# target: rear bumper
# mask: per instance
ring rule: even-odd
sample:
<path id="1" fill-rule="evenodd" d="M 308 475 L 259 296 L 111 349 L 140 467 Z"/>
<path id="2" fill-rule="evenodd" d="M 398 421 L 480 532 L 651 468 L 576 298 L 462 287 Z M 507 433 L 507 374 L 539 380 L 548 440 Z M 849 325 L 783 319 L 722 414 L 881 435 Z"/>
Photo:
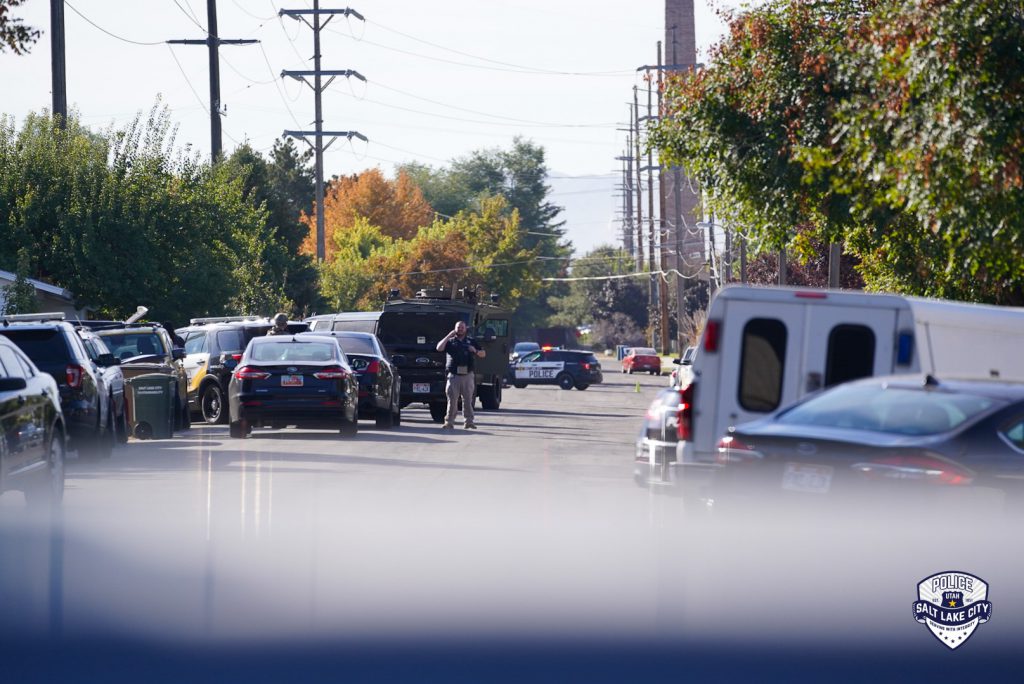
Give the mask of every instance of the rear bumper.
<path id="1" fill-rule="evenodd" d="M 312 428 L 336 429 L 348 418 L 349 410 L 344 406 L 325 407 L 321 406 L 287 407 L 252 407 L 242 406 L 232 418 L 236 419 L 245 420 L 254 425 L 267 424 L 278 424 Z"/>

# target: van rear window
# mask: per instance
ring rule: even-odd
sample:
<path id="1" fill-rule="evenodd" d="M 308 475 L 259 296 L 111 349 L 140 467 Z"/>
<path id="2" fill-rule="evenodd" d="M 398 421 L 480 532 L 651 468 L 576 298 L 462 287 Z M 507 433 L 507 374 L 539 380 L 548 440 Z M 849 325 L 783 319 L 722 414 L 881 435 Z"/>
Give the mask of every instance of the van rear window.
<path id="1" fill-rule="evenodd" d="M 776 319 L 755 318 L 748 321 L 743 330 L 740 369 L 739 400 L 740 406 L 745 410 L 753 412 L 771 412 L 779 406 L 781 399 L 787 339 L 787 330 L 784 323 Z"/>
<path id="2" fill-rule="evenodd" d="M 336 320 L 333 324 L 333 331 L 348 331 L 355 332 L 376 333 L 377 319 L 370 319 L 368 320 Z M 323 327 L 316 327 L 317 330 L 326 329 Z"/>
<path id="3" fill-rule="evenodd" d="M 856 379 L 873 375 L 874 370 L 875 342 L 874 332 L 867 326 L 856 324 L 842 324 L 833 328 L 829 335 L 826 362 L 825 386 L 828 387 Z"/>

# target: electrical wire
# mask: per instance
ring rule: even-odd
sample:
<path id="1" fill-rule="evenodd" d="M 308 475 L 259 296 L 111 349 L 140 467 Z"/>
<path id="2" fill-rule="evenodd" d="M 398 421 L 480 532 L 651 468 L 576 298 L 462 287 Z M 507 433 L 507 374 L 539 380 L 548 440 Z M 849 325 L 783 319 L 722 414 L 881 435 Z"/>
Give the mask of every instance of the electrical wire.
<path id="1" fill-rule="evenodd" d="M 172 56 L 187 84 L 199 103 L 205 108 L 207 106 L 193 86 L 186 72 L 177 57 L 172 47 L 168 45 L 168 49 Z"/>
<path id="2" fill-rule="evenodd" d="M 143 46 L 151 46 L 163 44 L 166 41 L 142 42 L 125 38 L 110 31 L 97 24 L 86 16 L 69 2 L 64 1 L 64 4 L 69 7 L 72 11 L 82 19 L 95 28 L 109 36 L 126 43 Z"/>
<path id="3" fill-rule="evenodd" d="M 207 29 L 199 21 L 191 9 L 191 5 L 187 11 L 180 3 L 179 0 L 172 0 L 179 10 L 202 31 L 209 36 Z"/>

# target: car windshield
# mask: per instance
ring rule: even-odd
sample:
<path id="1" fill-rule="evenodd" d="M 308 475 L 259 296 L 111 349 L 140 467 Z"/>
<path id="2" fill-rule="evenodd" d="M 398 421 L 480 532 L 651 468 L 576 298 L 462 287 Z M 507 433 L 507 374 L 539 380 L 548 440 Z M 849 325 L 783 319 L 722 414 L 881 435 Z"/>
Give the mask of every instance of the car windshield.
<path id="1" fill-rule="evenodd" d="M 426 346 L 433 347 L 454 328 L 456 321 L 461 320 L 465 321 L 465 315 L 453 312 L 432 312 L 428 313 L 406 312 L 387 312 L 381 315 L 379 326 L 379 337 L 382 343 L 389 348 L 396 345 Z"/>
<path id="2" fill-rule="evenodd" d="M 154 332 L 139 332 L 120 331 L 102 334 L 101 336 L 113 355 L 121 360 L 144 355 L 161 355 L 165 354 L 159 335 Z"/>
<path id="3" fill-rule="evenodd" d="M 372 343 L 369 338 L 352 336 L 338 336 L 336 339 L 344 351 L 348 354 L 369 354 L 374 355 L 377 353 Z"/>
<path id="4" fill-rule="evenodd" d="M 69 355 L 67 347 L 60 332 L 54 329 L 33 329 L 19 330 L 10 328 L 2 331 L 3 334 L 14 342 L 32 361 L 38 365 L 50 364 L 65 361 Z"/>
<path id="5" fill-rule="evenodd" d="M 639 356 L 644 355 L 651 356 L 656 355 L 656 351 L 652 348 L 633 348 L 634 355 Z"/>
<path id="6" fill-rule="evenodd" d="M 923 389 L 887 387 L 875 384 L 859 385 L 840 386 L 825 392 L 779 415 L 777 421 L 783 424 L 804 425 L 867 430 L 900 435 L 928 435 L 946 432 L 985 412 L 998 403 L 996 399 L 965 392 L 936 391 Z"/>
<path id="7" fill-rule="evenodd" d="M 337 359 L 334 350 L 337 346 L 332 342 L 311 342 L 275 341 L 270 340 L 252 345 L 250 360 L 260 362 L 325 362 Z"/>
<path id="8" fill-rule="evenodd" d="M 540 349 L 539 344 L 532 342 L 523 342 L 517 343 L 514 347 L 514 351 L 520 354 Z"/>

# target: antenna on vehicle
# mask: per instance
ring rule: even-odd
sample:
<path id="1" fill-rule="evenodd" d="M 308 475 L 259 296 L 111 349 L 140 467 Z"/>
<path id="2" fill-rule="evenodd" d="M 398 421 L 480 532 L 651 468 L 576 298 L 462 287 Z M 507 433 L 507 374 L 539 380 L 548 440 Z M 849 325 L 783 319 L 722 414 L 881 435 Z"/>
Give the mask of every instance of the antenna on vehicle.
<path id="1" fill-rule="evenodd" d="M 924 386 L 927 387 L 936 387 L 940 384 L 937 378 L 930 374 L 925 375 Z"/>
<path id="2" fill-rule="evenodd" d="M 132 324 L 136 322 L 145 316 L 149 311 L 147 307 L 139 305 L 137 308 L 135 313 L 127 319 L 126 318 L 125 324 L 128 325 Z"/>

